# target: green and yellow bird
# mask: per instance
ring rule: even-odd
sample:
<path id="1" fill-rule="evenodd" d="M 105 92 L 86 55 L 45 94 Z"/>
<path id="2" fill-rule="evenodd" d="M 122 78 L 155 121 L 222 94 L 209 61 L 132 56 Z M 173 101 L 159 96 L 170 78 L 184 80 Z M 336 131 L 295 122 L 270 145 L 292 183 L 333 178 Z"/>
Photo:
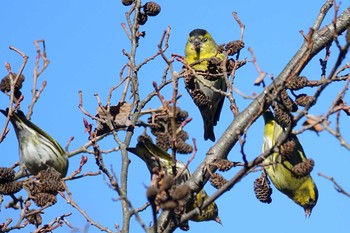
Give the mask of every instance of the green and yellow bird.
<path id="1" fill-rule="evenodd" d="M 15 130 L 15 131 L 19 145 L 20 163 L 20 168 L 15 176 L 15 180 L 26 176 L 38 174 L 40 171 L 45 170 L 49 167 L 52 167 L 64 177 L 66 176 L 68 168 L 68 157 L 58 142 L 45 132 L 26 118 L 22 111 L 18 110 L 10 115 L 10 120 Z M 7 117 L 9 113 L 8 110 L 0 110 Z"/>
<path id="2" fill-rule="evenodd" d="M 224 76 L 221 76 L 219 70 L 215 69 L 208 72 L 208 59 L 215 59 L 217 64 L 225 60 L 225 55 L 218 52 L 218 46 L 208 31 L 201 29 L 196 29 L 191 31 L 185 48 L 185 61 L 193 68 L 198 71 L 207 72 L 209 75 L 195 75 L 195 77 L 189 81 L 185 79 L 186 88 L 199 109 L 203 118 L 204 128 L 204 139 L 207 140 L 215 141 L 214 127 L 219 120 L 224 101 L 224 96 L 215 90 L 216 89 L 225 92 L 227 88 L 226 82 Z"/>
<path id="3" fill-rule="evenodd" d="M 292 150 L 292 153 L 286 158 L 282 159 L 281 155 L 275 152 L 264 160 L 264 168 L 270 179 L 276 188 L 299 205 L 304 208 L 305 216 L 310 217 L 313 207 L 316 205 L 318 197 L 318 189 L 310 174 L 308 174 L 302 177 L 297 177 L 292 174 L 292 168 L 296 165 L 306 160 L 307 159 L 303 149 L 296 135 L 291 135 L 289 139 L 293 141 L 295 145 Z M 264 134 L 264 141 L 262 151 L 265 152 L 271 149 L 277 142 L 279 136 L 283 134 L 284 130 L 275 120 L 274 116 L 270 110 L 268 110 L 263 113 L 265 123 Z"/>
<path id="4" fill-rule="evenodd" d="M 135 148 L 127 148 L 128 151 L 136 155 L 145 162 L 150 172 L 161 165 L 167 171 L 168 175 L 173 175 L 172 162 L 172 157 L 165 151 L 154 144 L 146 137 L 140 136 L 137 144 Z M 205 221 L 213 220 L 221 224 L 221 221 L 218 215 L 218 208 L 214 201 L 211 204 L 201 211 L 201 214 L 193 216 L 190 220 L 198 222 Z M 184 171 L 185 164 L 178 160 L 176 162 L 176 172 L 182 172 L 175 182 L 177 186 L 185 183 L 189 179 L 191 175 L 190 171 L 186 168 Z M 188 212 L 195 208 L 200 207 L 203 202 L 209 197 L 203 188 L 196 196 L 189 208 L 185 211 Z"/>

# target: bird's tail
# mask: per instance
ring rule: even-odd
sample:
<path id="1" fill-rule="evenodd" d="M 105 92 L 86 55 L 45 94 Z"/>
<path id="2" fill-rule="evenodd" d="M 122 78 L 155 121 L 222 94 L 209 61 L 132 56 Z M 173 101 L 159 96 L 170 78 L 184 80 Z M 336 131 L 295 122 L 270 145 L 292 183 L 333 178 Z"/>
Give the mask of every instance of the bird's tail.
<path id="1" fill-rule="evenodd" d="M 209 139 L 214 142 L 215 140 L 214 127 L 212 123 L 210 122 L 204 122 L 204 139 L 207 140 Z"/>

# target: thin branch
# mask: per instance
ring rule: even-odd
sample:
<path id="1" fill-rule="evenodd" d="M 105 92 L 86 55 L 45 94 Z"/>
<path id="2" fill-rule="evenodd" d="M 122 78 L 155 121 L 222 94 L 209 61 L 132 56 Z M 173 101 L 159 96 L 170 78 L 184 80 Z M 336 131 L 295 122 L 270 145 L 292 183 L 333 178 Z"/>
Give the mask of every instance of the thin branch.
<path id="1" fill-rule="evenodd" d="M 35 65 L 33 73 L 33 77 L 32 98 L 30 106 L 29 104 L 27 115 L 27 119 L 31 120 L 30 119 L 33 112 L 33 109 L 35 104 L 39 98 L 45 87 L 47 82 L 44 80 L 42 83 L 41 87 L 38 91 L 37 88 L 37 81 L 40 75 L 43 73 L 50 63 L 46 56 L 46 50 L 45 41 L 43 40 L 38 40 L 33 42 L 37 50 L 37 53 Z M 41 70 L 39 66 L 40 60 L 41 58 L 43 62 L 43 65 Z M 43 48 L 43 52 L 41 52 L 41 49 L 39 43 L 42 43 Z"/>
<path id="2" fill-rule="evenodd" d="M 329 176 L 326 175 L 320 172 L 319 171 L 318 175 L 327 179 L 333 183 L 335 190 L 342 194 L 346 195 L 344 196 L 350 197 L 350 193 L 345 190 L 337 183 L 333 177 Z"/>

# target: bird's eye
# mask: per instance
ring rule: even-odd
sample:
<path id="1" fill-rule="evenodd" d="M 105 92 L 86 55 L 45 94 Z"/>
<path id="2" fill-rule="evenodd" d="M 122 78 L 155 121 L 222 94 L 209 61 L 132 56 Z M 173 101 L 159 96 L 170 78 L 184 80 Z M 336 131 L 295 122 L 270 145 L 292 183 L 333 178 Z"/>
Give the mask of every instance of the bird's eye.
<path id="1" fill-rule="evenodd" d="M 202 42 L 206 42 L 208 39 L 209 38 L 202 38 Z"/>
<path id="2" fill-rule="evenodd" d="M 193 38 L 189 38 L 188 41 L 189 43 L 193 43 L 194 39 L 193 41 Z"/>

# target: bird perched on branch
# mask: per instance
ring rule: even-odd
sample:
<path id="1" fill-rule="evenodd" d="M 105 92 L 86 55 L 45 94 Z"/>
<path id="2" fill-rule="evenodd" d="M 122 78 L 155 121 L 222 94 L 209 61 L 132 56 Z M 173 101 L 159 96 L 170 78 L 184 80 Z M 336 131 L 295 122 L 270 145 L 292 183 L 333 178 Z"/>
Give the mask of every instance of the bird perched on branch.
<path id="1" fill-rule="evenodd" d="M 172 157 L 168 153 L 151 142 L 151 140 L 141 135 L 135 148 L 127 148 L 128 151 L 136 155 L 145 162 L 151 174 L 156 170 L 160 170 L 164 169 L 168 176 L 173 176 L 174 174 L 172 164 Z M 190 220 L 198 222 L 202 221 L 206 221 L 213 220 L 221 224 L 221 220 L 218 216 L 218 208 L 214 201 L 208 206 L 201 210 L 201 214 L 193 216 Z M 190 172 L 181 161 L 177 160 L 176 163 L 176 172 L 177 174 L 175 182 L 175 186 L 178 187 L 182 185 L 190 178 L 191 174 Z M 186 204 L 186 213 L 192 210 L 201 206 L 204 201 L 209 197 L 203 188 L 191 201 Z"/>
<path id="2" fill-rule="evenodd" d="M 225 92 L 227 89 L 225 78 L 220 69 L 221 66 L 226 56 L 218 51 L 218 46 L 208 31 L 201 29 L 196 29 L 191 31 L 185 48 L 185 59 L 189 66 L 191 66 L 195 71 L 186 75 L 185 80 L 186 89 L 199 109 L 203 118 L 204 130 L 204 139 L 207 140 L 215 141 L 214 127 L 219 120 L 224 101 L 224 95 L 220 92 Z"/>
<path id="3" fill-rule="evenodd" d="M 26 176 L 38 174 L 40 171 L 45 170 L 49 167 L 53 167 L 63 178 L 66 174 L 68 169 L 68 157 L 58 142 L 45 132 L 26 118 L 22 111 L 18 110 L 16 112 L 12 112 L 10 116 L 10 120 L 15 130 L 19 145 L 20 163 L 20 170 L 16 174 L 14 179 L 18 179 Z M 9 116 L 8 108 L 6 111 L 0 110 L 5 116 Z"/>
<path id="4" fill-rule="evenodd" d="M 307 159 L 303 149 L 296 135 L 290 134 L 285 142 L 279 148 L 278 152 L 275 152 L 266 158 L 263 163 L 265 171 L 276 188 L 290 198 L 299 205 L 304 208 L 305 214 L 307 217 L 311 215 L 312 209 L 316 205 L 318 197 L 318 189 L 310 174 L 314 163 L 312 159 Z M 264 152 L 268 151 L 278 143 L 279 137 L 286 131 L 275 120 L 274 116 L 270 110 L 268 110 L 262 114 L 265 121 L 263 151 Z"/>

